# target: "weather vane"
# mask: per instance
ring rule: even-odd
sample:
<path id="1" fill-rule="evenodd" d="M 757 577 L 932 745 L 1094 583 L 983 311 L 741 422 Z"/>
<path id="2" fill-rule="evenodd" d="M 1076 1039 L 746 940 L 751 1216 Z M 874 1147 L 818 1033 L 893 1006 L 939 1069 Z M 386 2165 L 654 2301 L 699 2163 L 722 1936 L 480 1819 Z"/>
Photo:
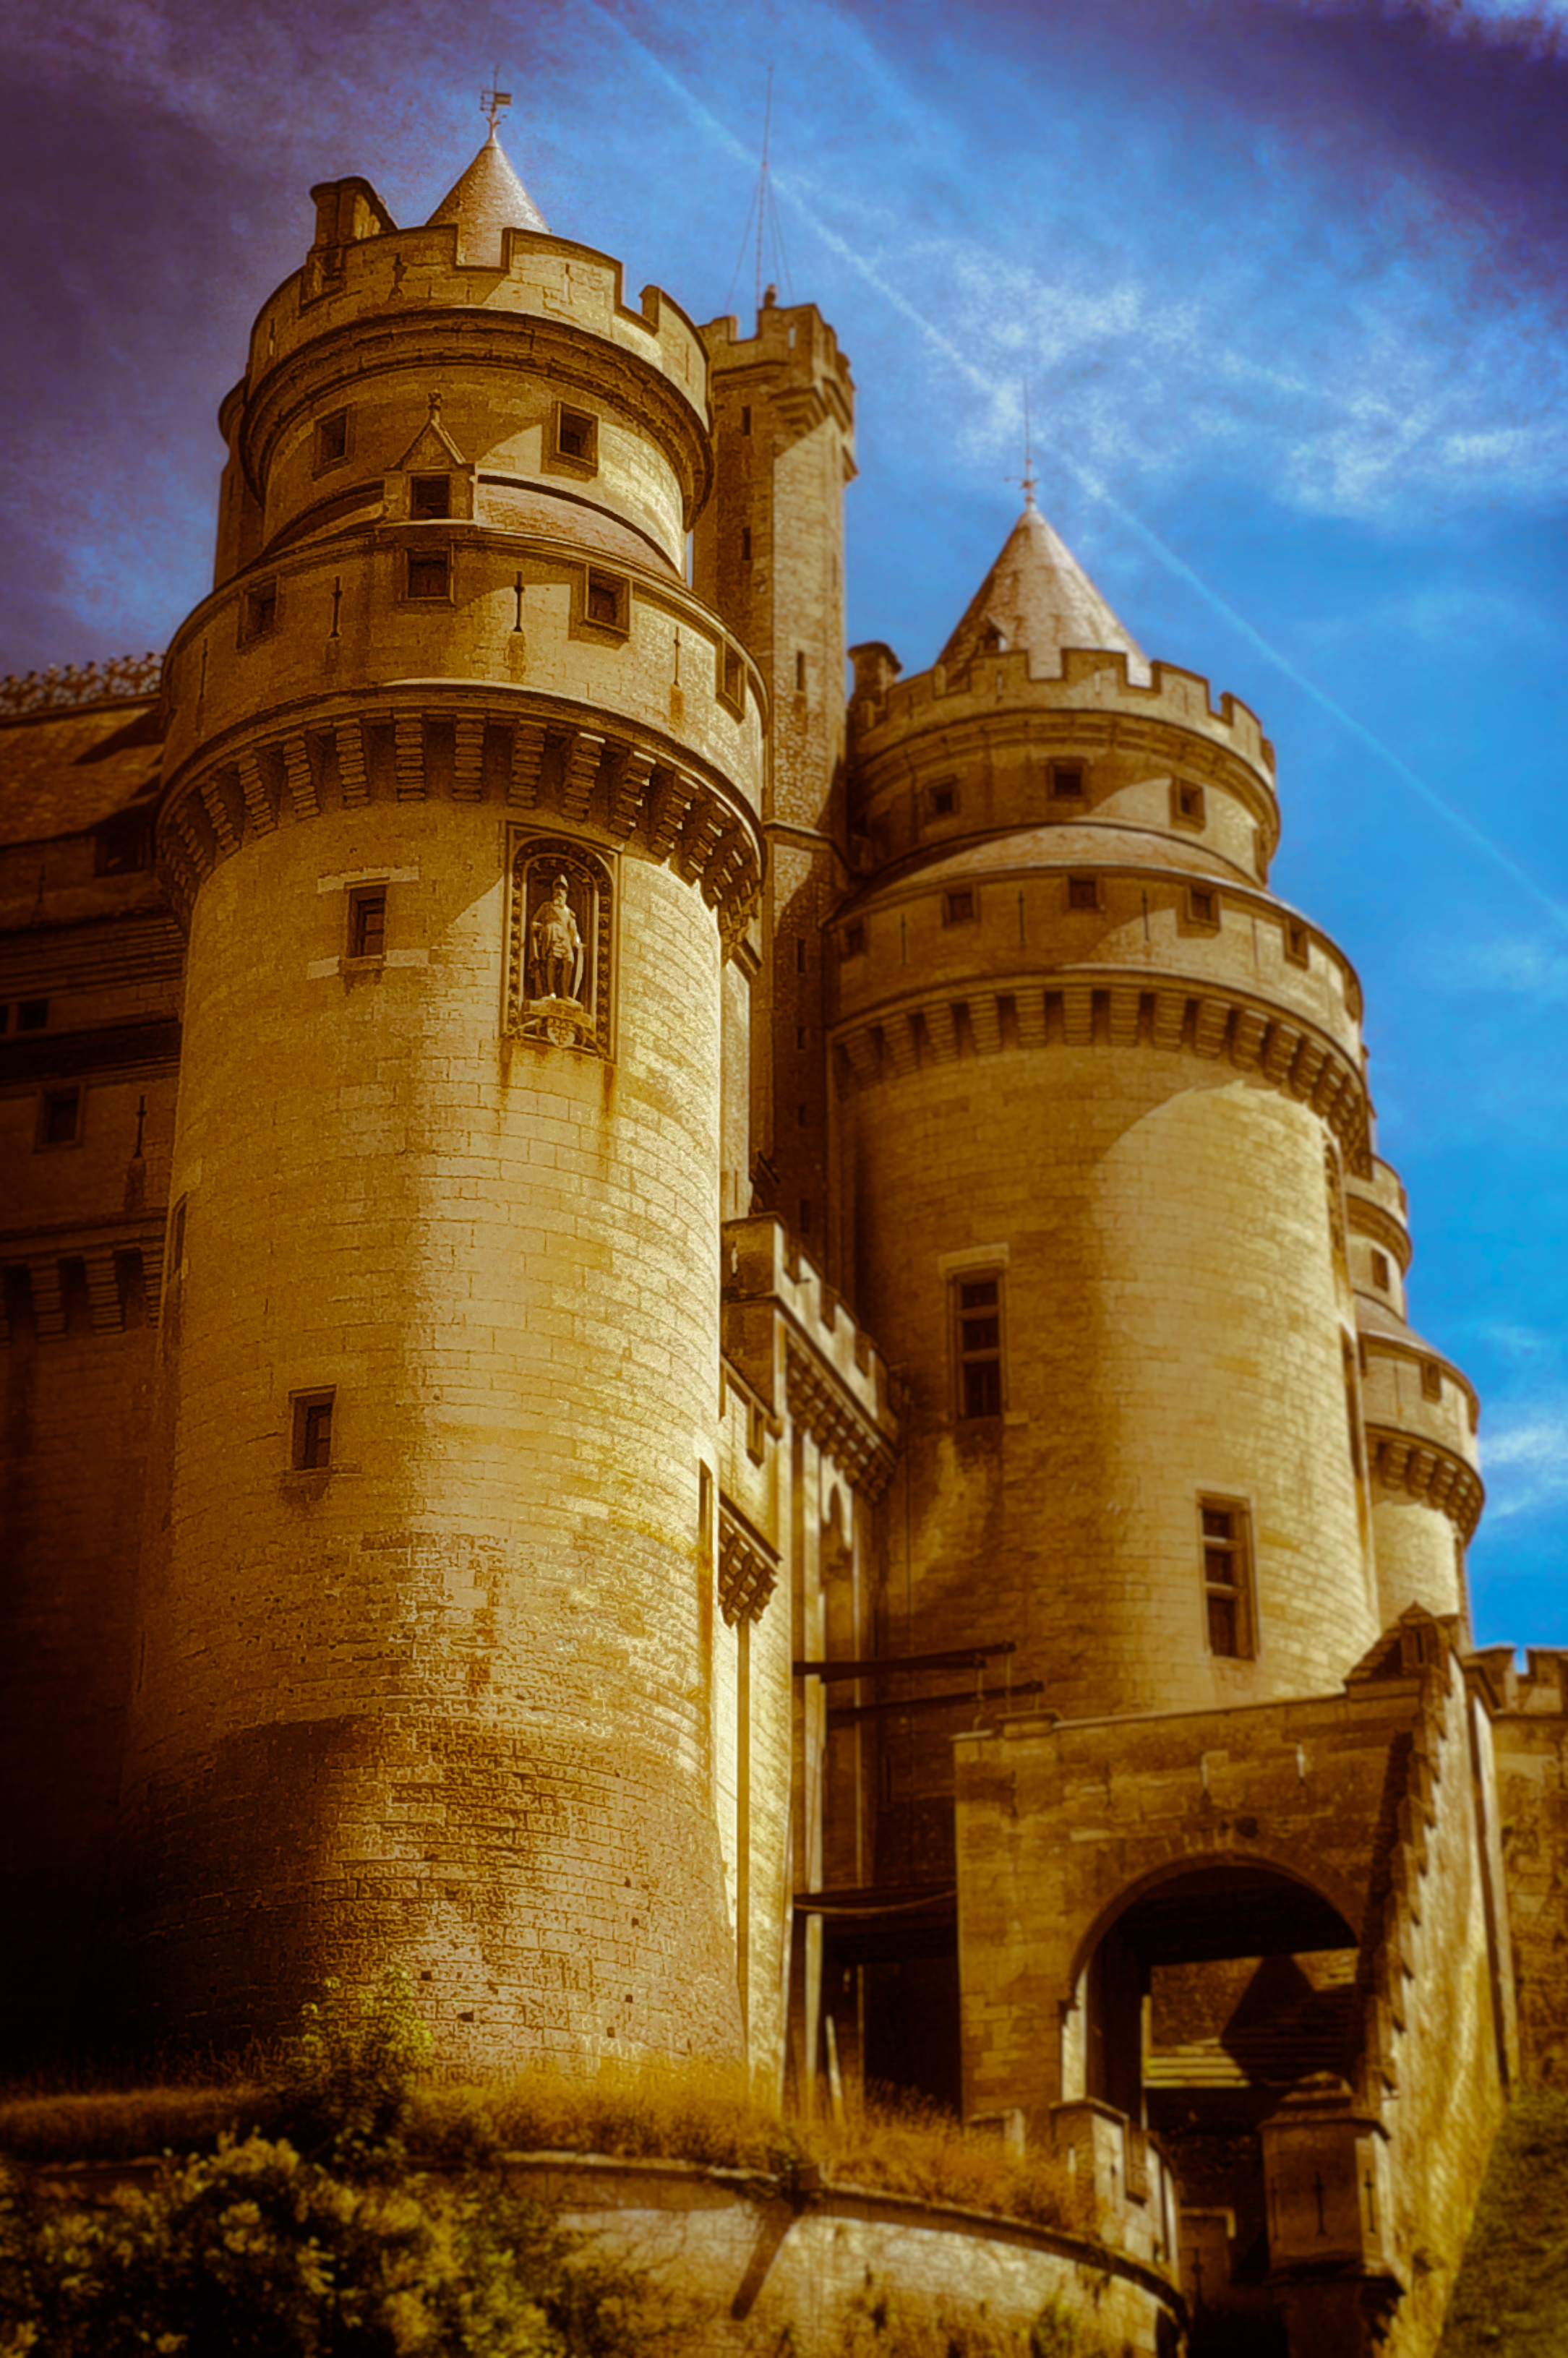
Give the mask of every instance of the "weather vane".
<path id="1" fill-rule="evenodd" d="M 499 65 L 492 71 L 492 87 L 481 92 L 481 107 L 489 123 L 491 140 L 495 138 L 501 112 L 512 104 L 512 93 L 499 88 Z"/>
<path id="2" fill-rule="evenodd" d="M 1036 479 L 1033 470 L 1030 402 L 1028 380 L 1025 376 L 1022 386 L 1024 437 L 1024 464 L 1022 478 L 1006 478 L 1007 481 L 1019 482 L 1024 493 L 1026 505 L 1031 508 L 1035 506 Z"/>

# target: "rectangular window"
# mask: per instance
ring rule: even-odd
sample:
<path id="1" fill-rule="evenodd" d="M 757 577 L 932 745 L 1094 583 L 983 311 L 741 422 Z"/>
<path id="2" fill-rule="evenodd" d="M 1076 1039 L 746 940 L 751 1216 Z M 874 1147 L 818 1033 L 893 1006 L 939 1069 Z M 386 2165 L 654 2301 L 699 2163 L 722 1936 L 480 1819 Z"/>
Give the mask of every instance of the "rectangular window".
<path id="1" fill-rule="evenodd" d="M 1203 1497 L 1198 1502 L 1208 1648 L 1215 1656 L 1241 1659 L 1253 1653 L 1249 1521 L 1248 1509 L 1239 1502 Z"/>
<path id="2" fill-rule="evenodd" d="M 410 600 L 446 600 L 449 595 L 449 568 L 448 552 L 441 548 L 416 548 L 407 552 L 407 595 Z"/>
<path id="3" fill-rule="evenodd" d="M 993 1272 L 961 1276 L 952 1281 L 954 1342 L 957 1413 L 967 1419 L 1000 1415 L 1003 1406 L 1002 1310 L 1000 1274 Z"/>
<path id="4" fill-rule="evenodd" d="M 242 611 L 243 637 L 247 643 L 270 633 L 276 629 L 278 616 L 278 593 L 276 579 L 254 586 L 245 594 Z"/>
<path id="5" fill-rule="evenodd" d="M 795 659 L 795 687 L 797 693 L 805 693 L 807 684 L 807 659 L 804 651 L 798 651 Z"/>
<path id="6" fill-rule="evenodd" d="M 591 569 L 588 576 L 585 614 L 589 622 L 621 631 L 626 630 L 630 587 L 624 578 Z"/>
<path id="7" fill-rule="evenodd" d="M 955 815 L 957 808 L 957 792 L 956 784 L 950 782 L 943 782 L 929 789 L 929 808 L 931 817 L 938 818 Z"/>
<path id="8" fill-rule="evenodd" d="M 349 955 L 353 959 L 379 959 L 384 956 L 387 893 L 384 886 L 353 890 L 350 897 Z"/>
<path id="9" fill-rule="evenodd" d="M 719 698 L 726 705 L 738 713 L 742 709 L 744 690 L 742 662 L 740 654 L 730 646 L 719 648 Z"/>
<path id="10" fill-rule="evenodd" d="M 410 479 L 410 515 L 416 520 L 444 520 L 449 518 L 451 512 L 450 481 L 449 474 L 416 475 Z"/>
<path id="11" fill-rule="evenodd" d="M 1068 878 L 1068 906 L 1070 910 L 1095 911 L 1099 908 L 1099 892 L 1098 880 L 1091 876 L 1076 876 Z"/>
<path id="12" fill-rule="evenodd" d="M 864 954 L 866 945 L 866 934 L 864 923 L 855 922 L 846 927 L 844 937 L 844 954 L 848 958 Z"/>
<path id="13" fill-rule="evenodd" d="M 348 456 L 349 419 L 347 409 L 342 409 L 319 420 L 316 427 L 314 464 L 317 471 L 321 471 L 343 460 Z"/>
<path id="14" fill-rule="evenodd" d="M 741 412 L 741 431 L 743 436 L 751 436 L 752 429 L 752 413 L 750 406 L 744 406 Z"/>
<path id="15" fill-rule="evenodd" d="M 330 1462 L 332 1423 L 335 1392 L 331 1388 L 292 1395 L 292 1465 L 296 1470 L 311 1471 L 325 1469 Z"/>
<path id="16" fill-rule="evenodd" d="M 39 1098 L 36 1142 L 39 1149 L 70 1145 L 78 1142 L 81 1130 L 81 1091 L 78 1087 L 46 1088 Z"/>
<path id="17" fill-rule="evenodd" d="M 1442 1369 L 1436 1361 L 1428 1359 L 1422 1363 L 1422 1387 L 1423 1395 L 1428 1401 L 1441 1401 L 1443 1391 Z"/>
<path id="18" fill-rule="evenodd" d="M 1084 766 L 1080 763 L 1054 762 L 1050 764 L 1050 794 L 1052 798 L 1082 799 L 1086 793 Z"/>
<path id="19" fill-rule="evenodd" d="M 1178 780 L 1174 792 L 1174 817 L 1179 823 L 1202 827 L 1206 817 L 1206 795 L 1203 785 Z"/>
<path id="20" fill-rule="evenodd" d="M 743 526 L 741 535 L 741 554 L 742 561 L 750 562 L 752 557 L 752 530 L 750 526 Z"/>
<path id="21" fill-rule="evenodd" d="M 1287 920 L 1284 940 L 1284 954 L 1291 962 L 1305 968 L 1310 964 L 1310 947 L 1308 928 L 1305 925 Z"/>
<path id="22" fill-rule="evenodd" d="M 1191 924 L 1201 926 L 1217 926 L 1219 920 L 1219 903 L 1217 892 L 1211 889 L 1194 886 L 1189 889 L 1188 912 Z"/>
<path id="23" fill-rule="evenodd" d="M 17 1029 L 23 1031 L 39 1030 L 46 1027 L 48 1021 L 49 1001 L 43 999 L 20 1001 L 17 1010 Z"/>
<path id="24" fill-rule="evenodd" d="M 597 417 L 562 403 L 556 413 L 555 456 L 586 471 L 597 468 Z"/>
<path id="25" fill-rule="evenodd" d="M 1379 1288 L 1386 1291 L 1390 1288 L 1391 1281 L 1390 1263 L 1386 1254 L 1375 1249 L 1371 1254 L 1371 1266 L 1374 1283 Z"/>
<path id="26" fill-rule="evenodd" d="M 948 925 L 975 922 L 977 911 L 976 895 L 972 888 L 963 888 L 948 892 L 944 897 L 944 922 Z"/>

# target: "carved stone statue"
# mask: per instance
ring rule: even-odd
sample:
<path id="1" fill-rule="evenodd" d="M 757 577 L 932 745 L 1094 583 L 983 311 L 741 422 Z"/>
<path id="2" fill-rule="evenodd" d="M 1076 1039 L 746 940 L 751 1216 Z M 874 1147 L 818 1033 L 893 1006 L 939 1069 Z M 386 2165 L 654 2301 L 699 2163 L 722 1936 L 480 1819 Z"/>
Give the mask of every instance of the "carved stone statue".
<path id="1" fill-rule="evenodd" d="M 533 997 L 577 998 L 583 970 L 584 952 L 579 927 L 568 902 L 568 879 L 560 874 L 555 880 L 551 898 L 538 906 L 530 928 L 530 977 Z"/>

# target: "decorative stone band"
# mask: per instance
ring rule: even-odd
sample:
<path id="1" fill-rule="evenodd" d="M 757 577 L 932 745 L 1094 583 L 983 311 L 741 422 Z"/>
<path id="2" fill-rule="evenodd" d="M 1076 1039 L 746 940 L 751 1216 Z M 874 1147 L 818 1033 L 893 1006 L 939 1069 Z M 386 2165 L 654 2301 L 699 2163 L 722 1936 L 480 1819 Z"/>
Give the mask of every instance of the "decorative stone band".
<path id="1" fill-rule="evenodd" d="M 1346 1203 L 1349 1226 L 1352 1231 L 1373 1240 L 1390 1254 L 1402 1272 L 1408 1272 L 1412 1254 L 1411 1239 L 1408 1231 L 1394 1215 L 1359 1193 L 1346 1191 Z"/>
<path id="2" fill-rule="evenodd" d="M 719 775 L 655 740 L 622 735 L 603 727 L 604 716 L 557 699 L 457 689 L 345 711 L 326 706 L 276 734 L 221 741 L 175 785 L 159 816 L 159 871 L 183 923 L 206 876 L 248 839 L 273 832 L 286 806 L 297 822 L 330 809 L 436 800 L 492 805 L 515 815 L 557 817 L 674 868 L 716 910 L 727 956 L 737 946 L 756 902 L 766 858 L 762 828 Z"/>
<path id="3" fill-rule="evenodd" d="M 831 1370 L 816 1353 L 786 1329 L 786 1397 L 791 1416 L 838 1465 L 854 1489 L 872 1506 L 881 1498 L 895 1464 L 893 1451 L 877 1427 L 835 1379 Z"/>
<path id="4" fill-rule="evenodd" d="M 778 1557 L 768 1542 L 721 1498 L 719 1510 L 719 1552 L 718 1584 L 720 1610 L 726 1625 L 732 1628 L 741 1621 L 755 1622 L 761 1617 L 778 1581 Z"/>
<path id="5" fill-rule="evenodd" d="M 1035 977 L 1011 986 L 909 1002 L 835 1034 L 834 1055 L 839 1087 L 849 1092 L 902 1079 L 918 1068 L 1011 1047 L 1032 1050 L 1054 1045 L 1178 1048 L 1229 1064 L 1312 1107 L 1338 1138 L 1349 1168 L 1362 1174 L 1370 1172 L 1369 1113 L 1363 1077 L 1341 1048 L 1299 1016 L 1259 998 L 1193 987 L 1184 978 L 1152 979 L 1145 972 L 1134 978 L 1044 983 Z"/>
<path id="6" fill-rule="evenodd" d="M 1480 1476 L 1462 1457 L 1429 1438 L 1368 1423 L 1366 1436 L 1375 1482 L 1387 1491 L 1406 1493 L 1414 1500 L 1446 1513 L 1467 1543 L 1477 1526 L 1486 1496 Z"/>
<path id="7" fill-rule="evenodd" d="M 11 1267 L 27 1267 L 35 1333 L 40 1342 L 57 1340 L 68 1332 L 67 1268 L 73 1260 L 82 1263 L 92 1332 L 96 1337 L 119 1333 L 131 1325 L 157 1325 L 159 1314 L 165 1246 L 165 1216 L 160 1210 L 154 1220 L 127 1222 L 53 1236 L 46 1246 L 38 1239 L 24 1249 L 0 1245 L 0 1257 Z M 0 1347 L 8 1347 L 16 1337 L 0 1297 Z M 140 1263 L 137 1307 L 132 1312 L 129 1259 Z"/>
<path id="8" fill-rule="evenodd" d="M 81 709 L 117 701 L 147 699 L 158 694 L 164 657 L 154 651 L 141 657 L 128 655 L 84 665 L 5 676 L 0 683 L 0 719 L 53 710 Z"/>

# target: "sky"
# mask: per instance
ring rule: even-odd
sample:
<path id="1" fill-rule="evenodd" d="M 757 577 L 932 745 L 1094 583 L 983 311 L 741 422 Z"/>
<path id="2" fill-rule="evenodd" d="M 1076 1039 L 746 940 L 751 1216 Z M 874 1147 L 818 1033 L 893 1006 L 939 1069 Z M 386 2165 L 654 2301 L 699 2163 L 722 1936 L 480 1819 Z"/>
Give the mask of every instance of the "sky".
<path id="1" fill-rule="evenodd" d="M 1144 647 L 1242 697 L 1276 742 L 1284 837 L 1272 883 L 1339 940 L 1364 979 L 1379 1148 L 1407 1182 L 1416 1239 L 1411 1318 L 1480 1389 L 1488 1509 L 1470 1560 L 1478 1639 L 1568 1644 L 1568 0 L 553 0 L 438 10 L 417 0 L 254 0 L 224 15 L 204 0 L 0 0 L 0 171 L 7 185 L 0 348 L 0 673 L 160 647 L 210 584 L 222 395 L 241 373 L 250 319 L 309 244 L 313 180 L 363 174 L 405 224 L 425 219 L 484 135 L 478 95 L 499 68 L 509 156 L 556 232 L 623 258 L 630 295 L 658 283 L 699 321 L 755 300 L 752 209 L 770 69 L 781 293 L 821 307 L 855 367 L 860 477 L 849 494 L 850 637 L 888 640 L 912 672 L 931 664 L 1017 514 L 1026 382 L 1041 504 Z"/>

